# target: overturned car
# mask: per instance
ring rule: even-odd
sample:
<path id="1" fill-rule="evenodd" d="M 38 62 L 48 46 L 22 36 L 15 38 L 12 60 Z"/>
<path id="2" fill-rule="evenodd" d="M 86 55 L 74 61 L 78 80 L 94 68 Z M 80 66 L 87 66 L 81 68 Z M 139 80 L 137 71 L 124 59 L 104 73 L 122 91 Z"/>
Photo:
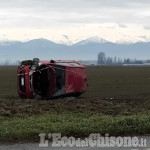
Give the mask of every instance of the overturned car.
<path id="1" fill-rule="evenodd" d="M 86 91 L 87 85 L 87 75 L 85 66 L 81 64 L 81 63 L 77 61 L 63 60 L 58 60 L 42 61 L 36 58 L 32 59 L 34 60 L 26 60 L 22 62 L 17 71 L 18 83 L 18 93 L 20 97 L 25 98 L 47 99 L 64 96 L 78 96 L 84 92 Z"/>

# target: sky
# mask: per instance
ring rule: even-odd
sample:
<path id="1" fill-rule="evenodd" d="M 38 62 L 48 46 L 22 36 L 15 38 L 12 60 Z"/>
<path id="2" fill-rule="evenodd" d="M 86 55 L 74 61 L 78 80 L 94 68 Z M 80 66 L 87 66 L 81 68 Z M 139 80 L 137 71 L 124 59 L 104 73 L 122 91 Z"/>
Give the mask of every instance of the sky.
<path id="1" fill-rule="evenodd" d="M 90 37 L 98 37 L 113 42 L 125 42 L 150 41 L 150 0 L 0 0 L 0 41 L 14 40 L 25 41 L 38 38 L 44 38 L 55 42 L 60 43 L 72 44 Z"/>

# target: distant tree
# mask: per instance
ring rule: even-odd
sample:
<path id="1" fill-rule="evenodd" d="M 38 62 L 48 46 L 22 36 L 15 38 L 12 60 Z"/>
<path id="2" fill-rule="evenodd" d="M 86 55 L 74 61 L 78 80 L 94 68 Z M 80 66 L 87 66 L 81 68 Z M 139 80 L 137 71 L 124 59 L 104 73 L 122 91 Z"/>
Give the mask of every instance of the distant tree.
<path id="1" fill-rule="evenodd" d="M 124 64 L 130 64 L 131 62 L 130 58 L 126 58 L 128 59 L 124 59 Z"/>
<path id="2" fill-rule="evenodd" d="M 100 65 L 106 64 L 105 63 L 106 61 L 106 57 L 104 52 L 100 52 L 98 55 L 98 60 L 97 64 Z"/>
<path id="3" fill-rule="evenodd" d="M 113 61 L 115 65 L 117 62 L 117 57 L 115 56 Z"/>
<path id="4" fill-rule="evenodd" d="M 113 59 L 111 57 L 107 57 L 106 60 L 106 64 L 111 65 L 113 63 Z"/>
<path id="5" fill-rule="evenodd" d="M 121 64 L 123 63 L 123 62 L 121 58 L 118 58 L 118 62 L 116 63 Z"/>

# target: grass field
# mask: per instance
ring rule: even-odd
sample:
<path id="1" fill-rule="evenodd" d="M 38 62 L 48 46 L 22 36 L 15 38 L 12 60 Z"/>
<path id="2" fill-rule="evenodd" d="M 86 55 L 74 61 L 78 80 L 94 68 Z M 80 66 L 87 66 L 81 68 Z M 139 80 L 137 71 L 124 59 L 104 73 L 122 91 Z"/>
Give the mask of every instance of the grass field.
<path id="1" fill-rule="evenodd" d="M 0 141 L 29 140 L 38 140 L 38 134 L 42 132 L 49 133 L 59 132 L 65 135 L 78 136 L 76 137 L 88 136 L 89 134 L 94 132 L 103 134 L 108 133 L 114 135 L 129 135 L 150 134 L 150 67 L 87 67 L 88 77 L 88 90 L 78 98 L 69 97 L 61 99 L 61 98 L 53 100 L 44 100 L 38 101 L 33 99 L 31 100 L 28 99 L 24 100 L 19 99 L 17 93 L 17 82 L 16 84 L 17 77 L 16 75 L 17 67 L 0 67 L 0 123 Z"/>

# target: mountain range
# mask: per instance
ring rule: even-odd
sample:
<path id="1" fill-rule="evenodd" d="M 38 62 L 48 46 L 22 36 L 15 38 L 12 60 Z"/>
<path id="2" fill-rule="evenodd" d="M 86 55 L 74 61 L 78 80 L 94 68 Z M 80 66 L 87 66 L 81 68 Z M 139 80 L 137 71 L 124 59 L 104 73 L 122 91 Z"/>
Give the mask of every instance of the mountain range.
<path id="1" fill-rule="evenodd" d="M 84 60 L 97 60 L 97 56 L 99 52 L 105 52 L 105 53 L 108 57 L 112 57 L 129 58 L 135 58 L 144 60 L 145 59 L 150 59 L 150 42 L 125 43 L 113 43 L 101 38 L 92 37 L 87 39 L 86 39 L 72 45 L 59 44 L 45 39 L 34 39 L 26 42 L 14 41 L 0 42 L 0 61 L 11 60 L 13 61 L 18 60 L 22 60 L 35 58 L 46 59 L 65 59 Z"/>

